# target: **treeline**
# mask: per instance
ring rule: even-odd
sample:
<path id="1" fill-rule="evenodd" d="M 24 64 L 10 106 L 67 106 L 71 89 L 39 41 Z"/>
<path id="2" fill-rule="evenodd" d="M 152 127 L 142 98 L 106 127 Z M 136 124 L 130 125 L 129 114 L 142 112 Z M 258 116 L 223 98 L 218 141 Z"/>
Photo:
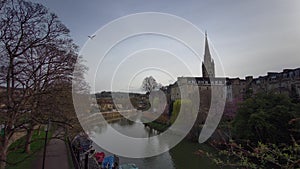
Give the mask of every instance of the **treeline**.
<path id="1" fill-rule="evenodd" d="M 4 169 L 6 165 L 10 139 L 18 132 L 26 132 L 26 142 L 24 148 L 27 153 L 30 153 L 30 145 L 32 142 L 32 136 L 36 126 L 45 125 L 50 118 L 52 123 L 60 125 L 66 128 L 74 128 L 74 125 L 78 124 L 72 101 L 72 88 L 73 72 L 76 62 L 80 58 L 78 55 L 78 47 L 71 38 L 69 29 L 61 22 L 57 16 L 41 4 L 29 2 L 22 0 L 7 0 L 1 1 L 0 8 L 0 84 L 1 88 L 0 95 L 1 108 L 0 111 L 0 124 L 2 127 L 2 133 L 0 137 L 0 169 Z M 77 77 L 83 77 L 83 73 L 87 69 L 81 64 Z M 82 84 L 82 91 L 87 86 Z"/>
<path id="2" fill-rule="evenodd" d="M 281 94 L 265 93 L 261 93 L 250 97 L 249 97 L 239 105 L 238 111 L 233 121 L 229 122 L 228 125 L 231 132 L 231 138 L 227 143 L 217 144 L 210 144 L 219 150 L 219 154 L 205 153 L 210 158 L 217 164 L 223 167 L 226 166 L 237 168 L 299 168 L 300 166 L 300 103 L 296 100 Z"/>

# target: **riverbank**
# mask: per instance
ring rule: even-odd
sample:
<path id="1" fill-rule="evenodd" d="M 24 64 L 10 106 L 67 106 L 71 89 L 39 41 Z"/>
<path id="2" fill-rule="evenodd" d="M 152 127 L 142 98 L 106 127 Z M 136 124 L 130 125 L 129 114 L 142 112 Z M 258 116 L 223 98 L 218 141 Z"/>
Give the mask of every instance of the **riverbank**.
<path id="1" fill-rule="evenodd" d="M 143 123 L 145 127 L 149 127 L 151 129 L 157 130 L 159 132 L 163 132 L 167 130 L 170 126 L 169 124 L 165 124 L 153 121 L 154 122 L 144 123 Z"/>

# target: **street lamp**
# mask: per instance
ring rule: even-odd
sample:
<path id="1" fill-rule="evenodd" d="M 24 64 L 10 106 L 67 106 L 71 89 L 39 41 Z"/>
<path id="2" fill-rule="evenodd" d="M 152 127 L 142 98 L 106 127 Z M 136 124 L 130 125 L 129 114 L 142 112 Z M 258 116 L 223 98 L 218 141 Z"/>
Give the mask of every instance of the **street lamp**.
<path id="1" fill-rule="evenodd" d="M 45 138 L 44 147 L 43 158 L 42 169 L 44 169 L 45 165 L 46 150 L 47 146 L 48 133 L 49 129 L 50 131 L 51 123 L 50 119 L 48 119 L 48 123 L 45 127 L 45 129 L 44 127 L 46 135 Z"/>
<path id="2" fill-rule="evenodd" d="M 2 124 L 0 126 L 0 135 L 1 137 L 5 135 L 5 126 L 6 125 Z"/>

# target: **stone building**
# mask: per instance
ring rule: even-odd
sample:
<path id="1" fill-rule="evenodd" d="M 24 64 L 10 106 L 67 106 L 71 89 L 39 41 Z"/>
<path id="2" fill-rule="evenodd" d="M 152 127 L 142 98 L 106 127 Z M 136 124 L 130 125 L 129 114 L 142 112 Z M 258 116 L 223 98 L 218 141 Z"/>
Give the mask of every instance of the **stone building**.
<path id="1" fill-rule="evenodd" d="M 214 61 L 211 56 L 211 54 L 209 48 L 207 36 L 207 33 L 205 33 L 205 45 L 204 58 L 204 62 L 202 62 L 202 73 L 204 78 L 210 78 L 215 77 L 215 66 Z"/>
<path id="2" fill-rule="evenodd" d="M 246 93 L 247 91 L 252 93 L 255 94 L 263 92 L 266 93 L 271 93 L 284 94 L 293 97 L 299 97 L 300 95 L 300 68 L 296 68 L 298 69 L 284 69 L 283 72 L 268 72 L 266 76 L 259 76 L 258 78 L 254 78 L 251 76 L 249 76 L 244 79 L 238 79 L 240 78 L 233 79 L 229 79 L 228 77 L 229 85 L 232 85 L 232 88 L 235 88 L 241 92 L 236 91 L 236 93 L 232 94 L 236 97 L 243 97 Z"/>
<path id="3" fill-rule="evenodd" d="M 226 107 L 237 107 L 238 102 L 241 102 L 247 95 L 251 94 L 255 94 L 263 92 L 266 93 L 272 92 L 274 93 L 285 94 L 291 97 L 300 99 L 300 68 L 292 69 L 284 69 L 283 72 L 269 72 L 264 76 L 260 76 L 257 78 L 253 78 L 253 76 L 248 76 L 243 79 L 237 78 L 219 77 L 215 77 L 215 68 L 214 61 L 211 56 L 210 52 L 207 37 L 207 33 L 205 36 L 204 60 L 202 63 L 202 77 L 178 77 L 176 82 L 173 84 L 168 86 L 170 94 L 170 103 L 171 103 L 178 99 L 181 99 L 182 94 L 183 94 L 180 88 L 184 87 L 184 94 L 188 96 L 192 96 L 197 90 L 199 92 L 200 100 L 200 106 L 209 107 L 213 88 L 216 91 L 214 96 L 216 96 L 220 99 L 226 99 Z"/>
<path id="4" fill-rule="evenodd" d="M 226 95 L 231 96 L 231 90 L 229 87 L 228 90 L 230 93 L 227 92 L 226 78 L 222 77 L 215 77 L 215 67 L 214 60 L 212 59 L 209 47 L 207 36 L 206 32 L 205 35 L 204 59 L 202 63 L 202 77 L 178 77 L 176 82 L 173 84 L 169 86 L 171 94 L 170 95 L 171 102 L 181 98 L 182 91 L 180 91 L 180 88 L 185 89 L 184 94 L 188 96 L 192 96 L 197 90 L 199 93 L 201 106 L 203 105 L 206 107 L 210 105 L 211 95 L 213 93 L 219 97 L 225 99 Z"/>

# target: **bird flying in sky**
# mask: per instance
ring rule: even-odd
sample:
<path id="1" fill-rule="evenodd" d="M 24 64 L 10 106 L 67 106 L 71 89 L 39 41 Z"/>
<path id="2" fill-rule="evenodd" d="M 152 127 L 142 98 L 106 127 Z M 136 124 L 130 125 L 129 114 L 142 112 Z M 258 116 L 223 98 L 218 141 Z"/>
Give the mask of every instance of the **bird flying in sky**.
<path id="1" fill-rule="evenodd" d="M 96 35 L 92 35 L 87 37 L 91 38 L 89 39 L 93 39 Z"/>

